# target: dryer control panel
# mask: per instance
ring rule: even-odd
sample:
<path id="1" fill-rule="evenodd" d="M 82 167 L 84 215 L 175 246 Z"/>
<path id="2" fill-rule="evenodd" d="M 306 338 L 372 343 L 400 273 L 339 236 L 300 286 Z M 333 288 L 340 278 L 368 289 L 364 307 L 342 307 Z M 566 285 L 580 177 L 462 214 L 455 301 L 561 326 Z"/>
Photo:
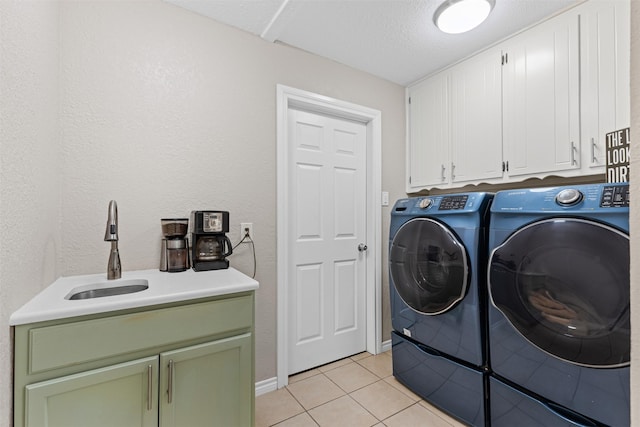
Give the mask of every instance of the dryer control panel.
<path id="1" fill-rule="evenodd" d="M 449 196 L 443 197 L 439 205 L 438 210 L 455 210 L 464 209 L 466 205 L 468 199 L 468 195 L 458 195 L 454 196 Z"/>
<path id="2" fill-rule="evenodd" d="M 392 209 L 392 215 L 404 216 L 421 215 L 419 216 L 436 214 L 441 215 L 455 215 L 474 212 L 483 211 L 493 198 L 493 194 L 481 192 L 474 192 L 470 193 L 463 193 L 444 195 L 433 195 L 425 197 L 412 197 L 397 200 Z"/>
<path id="3" fill-rule="evenodd" d="M 629 207 L 629 185 L 605 185 L 603 189 L 602 195 L 600 203 L 600 207 Z"/>

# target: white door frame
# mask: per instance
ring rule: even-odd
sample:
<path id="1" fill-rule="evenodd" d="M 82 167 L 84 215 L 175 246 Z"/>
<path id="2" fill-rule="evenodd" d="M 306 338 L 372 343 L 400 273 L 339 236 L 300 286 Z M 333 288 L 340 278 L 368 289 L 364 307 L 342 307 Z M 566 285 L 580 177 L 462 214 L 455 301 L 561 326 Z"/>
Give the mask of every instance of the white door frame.
<path id="1" fill-rule="evenodd" d="M 367 141 L 367 216 L 366 243 L 368 247 L 366 273 L 366 350 L 374 355 L 380 353 L 382 345 L 381 336 L 381 176 L 381 111 L 278 84 L 277 89 L 277 307 L 277 375 L 278 389 L 288 385 L 288 311 L 287 298 L 290 279 L 287 272 L 288 248 L 287 226 L 289 219 L 287 190 L 290 178 L 288 144 L 288 109 L 292 107 L 314 113 L 328 114 L 335 117 L 362 122 L 366 125 Z"/>

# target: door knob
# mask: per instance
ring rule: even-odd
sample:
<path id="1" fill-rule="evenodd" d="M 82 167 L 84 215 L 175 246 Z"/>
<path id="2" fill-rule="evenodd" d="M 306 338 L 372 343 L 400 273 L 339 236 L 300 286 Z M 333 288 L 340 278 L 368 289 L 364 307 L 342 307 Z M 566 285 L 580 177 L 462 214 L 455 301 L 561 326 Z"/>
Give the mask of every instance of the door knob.
<path id="1" fill-rule="evenodd" d="M 366 251 L 368 248 L 366 244 L 360 243 L 358 246 L 358 251 L 361 252 Z"/>

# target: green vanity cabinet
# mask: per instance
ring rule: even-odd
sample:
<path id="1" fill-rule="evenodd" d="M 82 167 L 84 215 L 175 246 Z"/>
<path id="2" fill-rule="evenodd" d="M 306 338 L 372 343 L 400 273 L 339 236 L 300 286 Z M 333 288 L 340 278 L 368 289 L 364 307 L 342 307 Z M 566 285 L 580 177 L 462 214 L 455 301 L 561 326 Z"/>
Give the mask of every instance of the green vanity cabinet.
<path id="1" fill-rule="evenodd" d="M 110 426 L 116 427 L 141 426 L 179 427 L 184 426 L 254 426 L 254 291 L 115 312 L 15 326 L 15 349 L 14 414 L 15 426 L 41 427 Z"/>
<path id="2" fill-rule="evenodd" d="M 160 398 L 160 425 L 164 427 L 205 426 L 253 426 L 252 412 L 239 403 L 250 402 L 254 393 L 251 370 L 246 368 L 252 361 L 251 350 L 252 338 L 249 333 L 222 340 L 164 353 L 160 356 L 161 366 L 168 367 L 161 372 L 161 389 L 163 394 Z"/>
<path id="3" fill-rule="evenodd" d="M 141 359 L 130 362 L 33 384 L 26 386 L 26 415 L 25 426 L 46 426 L 85 427 L 89 425 L 96 427 L 109 426 L 140 426 L 149 427 L 158 426 L 157 404 L 152 403 L 158 399 L 158 389 L 153 387 L 153 372 L 158 373 L 158 358 L 154 357 Z"/>

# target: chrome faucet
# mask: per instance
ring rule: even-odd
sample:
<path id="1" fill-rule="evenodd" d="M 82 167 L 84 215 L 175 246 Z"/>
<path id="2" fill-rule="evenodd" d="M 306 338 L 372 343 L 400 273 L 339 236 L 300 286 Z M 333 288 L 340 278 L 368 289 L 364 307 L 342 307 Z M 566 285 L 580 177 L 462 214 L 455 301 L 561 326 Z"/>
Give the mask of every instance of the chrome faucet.
<path id="1" fill-rule="evenodd" d="M 112 280 L 121 278 L 121 266 L 118 248 L 118 230 L 117 207 L 116 200 L 111 200 L 109 204 L 107 221 L 104 241 L 111 241 L 111 248 L 107 268 L 107 279 Z"/>

